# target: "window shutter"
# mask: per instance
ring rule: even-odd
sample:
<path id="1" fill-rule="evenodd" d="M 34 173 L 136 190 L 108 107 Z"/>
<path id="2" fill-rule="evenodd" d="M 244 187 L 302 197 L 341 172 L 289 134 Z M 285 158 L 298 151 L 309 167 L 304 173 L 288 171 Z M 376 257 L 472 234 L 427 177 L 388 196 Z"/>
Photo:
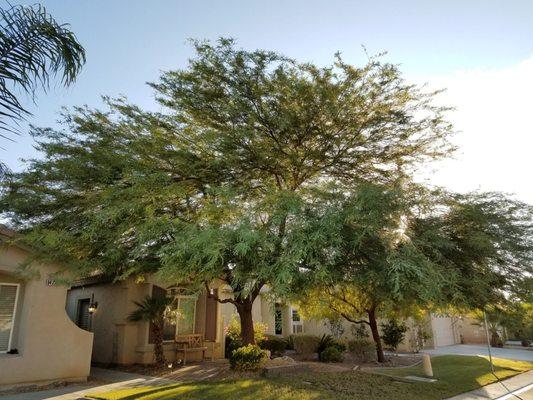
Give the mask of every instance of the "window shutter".
<path id="1" fill-rule="evenodd" d="M 78 303 L 78 309 L 77 324 L 80 328 L 85 330 L 90 331 L 90 317 L 89 308 L 91 300 L 89 299 L 81 299 Z"/>
<path id="2" fill-rule="evenodd" d="M 16 298 L 18 290 L 18 286 L 12 285 L 0 284 L 0 352 L 6 352 L 10 350 L 11 332 L 12 334 L 15 310 Z"/>

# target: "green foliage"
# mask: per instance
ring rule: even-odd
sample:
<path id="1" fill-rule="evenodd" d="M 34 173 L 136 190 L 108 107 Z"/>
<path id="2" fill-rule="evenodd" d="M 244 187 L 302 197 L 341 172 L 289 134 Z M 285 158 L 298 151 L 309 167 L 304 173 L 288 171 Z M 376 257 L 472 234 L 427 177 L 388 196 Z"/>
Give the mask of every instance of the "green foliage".
<path id="1" fill-rule="evenodd" d="M 173 298 L 167 297 L 155 297 L 147 296 L 140 302 L 134 302 L 138 308 L 129 314 L 128 320 L 133 322 L 144 321 L 151 323 L 151 329 L 154 336 L 154 353 L 157 364 L 164 365 L 166 362 L 162 345 L 163 341 L 163 328 L 165 319 L 170 307 L 174 300 Z"/>
<path id="2" fill-rule="evenodd" d="M 341 362 L 343 361 L 343 357 L 342 353 L 338 348 L 338 347 L 333 345 L 326 348 L 321 352 L 319 354 L 319 360 L 323 362 Z"/>
<path id="3" fill-rule="evenodd" d="M 346 345 L 342 342 L 336 339 L 331 335 L 327 334 L 323 334 L 320 338 L 318 344 L 316 348 L 316 352 L 318 353 L 318 357 L 320 361 L 324 361 L 329 362 L 323 359 L 325 350 L 331 348 L 335 348 L 338 352 L 342 354 L 346 349 Z"/>
<path id="4" fill-rule="evenodd" d="M 320 340 L 318 336 L 313 335 L 301 334 L 290 335 L 290 340 L 292 343 L 295 351 L 300 354 L 308 354 L 315 353 Z"/>
<path id="5" fill-rule="evenodd" d="M 156 323 L 162 323 L 164 319 L 165 312 L 170 305 L 173 301 L 173 299 L 169 297 L 155 297 L 147 296 L 140 302 L 133 302 L 139 307 L 128 315 L 128 320 L 134 322 L 140 321 L 144 321 Z"/>
<path id="6" fill-rule="evenodd" d="M 398 323 L 397 319 L 391 319 L 385 323 L 381 323 L 383 342 L 395 351 L 401 342 L 404 340 L 407 329 L 406 325 L 402 323 Z"/>
<path id="7" fill-rule="evenodd" d="M 28 227 L 24 240 L 34 246 L 36 259 L 61 259 L 77 275 L 90 274 L 96 264 L 101 271 L 122 278 L 159 271 L 162 277 L 174 282 L 194 277 L 197 284 L 221 278 L 232 288 L 235 301 L 246 302 L 253 300 L 265 283 L 285 294 L 294 274 L 298 274 L 304 254 L 307 263 L 315 265 L 321 252 L 319 230 L 307 244 L 290 239 L 301 229 L 316 194 L 339 191 L 323 184 L 334 180 L 347 189 L 363 179 L 392 180 L 398 164 L 407 170 L 422 161 L 446 155 L 450 148 L 447 138 L 452 129 L 443 118 L 444 110 L 432 104 L 433 93 L 423 93 L 417 86 L 405 84 L 396 66 L 373 59 L 363 67 L 350 66 L 337 57 L 332 66 L 323 68 L 299 62 L 269 51 L 246 51 L 236 48 L 232 40 L 222 39 L 217 44 L 194 42 L 196 53 L 186 69 L 164 73 L 159 82 L 151 85 L 160 104 L 164 106 L 164 113 L 148 113 L 121 100 L 108 101 L 109 111 L 80 108 L 65 115 L 61 130 L 34 129 L 42 157 L 30 162 L 25 172 L 11 175 L 1 206 L 16 225 Z"/>
<path id="8" fill-rule="evenodd" d="M 321 353 L 329 347 L 334 347 L 335 345 L 335 340 L 332 335 L 327 334 L 323 334 L 320 338 L 317 346 L 316 351 L 318 354 L 319 360 L 321 360 Z"/>
<path id="9" fill-rule="evenodd" d="M 286 350 L 295 350 L 294 345 L 294 335 L 289 335 L 286 339 L 286 341 L 287 345 Z"/>
<path id="10" fill-rule="evenodd" d="M 376 358 L 375 345 L 367 339 L 361 338 L 360 339 L 356 339 L 348 341 L 348 349 L 349 351 L 357 361 L 364 362 L 368 362 L 375 361 Z"/>
<path id="11" fill-rule="evenodd" d="M 366 339 L 370 336 L 364 324 L 353 324 L 351 328 L 352 332 L 353 335 L 355 339 Z"/>
<path id="12" fill-rule="evenodd" d="M 241 326 L 238 318 L 233 314 L 229 323 L 225 328 L 225 353 L 228 358 L 231 355 L 233 351 L 243 346 L 241 335 Z M 265 339 L 265 332 L 267 328 L 266 324 L 255 322 L 254 325 L 254 334 L 255 342 L 259 344 Z"/>
<path id="13" fill-rule="evenodd" d="M 79 108 L 65 114 L 61 129 L 33 129 L 41 156 L 29 162 L 27 171 L 7 174 L 0 209 L 15 227 L 24 228 L 20 240 L 34 249 L 34 261 L 61 261 L 72 277 L 98 272 L 120 279 L 154 273 L 170 283 L 186 281 L 197 287 L 218 278 L 232 289 L 230 300 L 251 318 L 251 304 L 266 284 L 280 296 L 319 290 L 315 307 L 357 322 L 371 311 L 383 316 L 395 308 L 451 304 L 463 307 L 478 307 L 502 298 L 502 293 L 514 290 L 532 268 L 531 207 L 492 194 L 461 196 L 432 192 L 409 183 L 411 174 L 419 163 L 446 156 L 452 149 L 447 138 L 453 128 L 442 118 L 447 109 L 433 105 L 434 93 L 426 93 L 404 81 L 397 67 L 373 58 L 363 67 L 353 67 L 337 57 L 330 67 L 318 67 L 266 51 L 245 51 L 237 48 L 232 40 L 222 39 L 217 43 L 194 42 L 196 54 L 185 69 L 163 73 L 160 81 L 152 85 L 163 112 L 149 113 L 122 100 L 108 100 L 109 111 Z M 253 341 L 250 329 L 241 329 L 243 343 Z"/>
<path id="14" fill-rule="evenodd" d="M 67 24 L 58 24 L 43 6 L 36 4 L 31 6 L 23 5 L 11 5 L 7 3 L 9 7 L 5 9 L 0 9 L 0 110 L 2 116 L 18 120 L 30 113 L 21 104 L 17 97 L 17 91 L 21 90 L 33 96 L 37 87 L 41 86 L 47 89 L 50 77 L 62 72 L 62 83 L 67 86 L 74 81 L 85 61 L 85 51 L 79 43 Z M 14 131 L 3 119 L 0 123 L 0 130 L 7 131 Z M 0 137 L 4 137 L 0 132 Z"/>
<path id="15" fill-rule="evenodd" d="M 338 317 L 332 318 L 326 318 L 325 320 L 325 324 L 329 330 L 336 339 L 340 339 L 343 335 L 345 331 L 345 329 L 343 325 L 343 320 L 342 318 L 337 316 Z"/>
<path id="16" fill-rule="evenodd" d="M 258 343 L 261 348 L 265 350 L 269 350 L 273 356 L 274 355 L 278 356 L 282 355 L 287 348 L 288 344 L 285 338 L 273 335 L 265 335 L 265 337 Z"/>
<path id="17" fill-rule="evenodd" d="M 242 371 L 254 371 L 262 367 L 262 365 L 266 362 L 267 358 L 267 353 L 258 346 L 256 345 L 246 345 L 248 346 L 241 347 L 233 351 L 230 357 L 230 367 L 235 370 Z"/>
<path id="18" fill-rule="evenodd" d="M 432 336 L 425 324 L 421 322 L 418 322 L 411 328 L 412 332 L 410 343 L 411 347 L 416 354 L 425 347 L 426 343 Z"/>

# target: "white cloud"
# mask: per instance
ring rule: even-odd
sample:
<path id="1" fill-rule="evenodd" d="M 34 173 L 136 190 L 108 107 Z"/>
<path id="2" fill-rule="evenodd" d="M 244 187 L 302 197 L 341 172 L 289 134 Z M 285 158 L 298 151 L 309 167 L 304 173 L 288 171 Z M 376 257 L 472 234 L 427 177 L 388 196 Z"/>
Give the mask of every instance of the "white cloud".
<path id="1" fill-rule="evenodd" d="M 453 140 L 460 147 L 454 160 L 447 160 L 434 165 L 435 171 L 430 174 L 425 174 L 433 184 L 446 186 L 456 191 L 485 190 L 496 190 L 515 194 L 521 200 L 533 203 L 533 56 L 522 62 L 502 69 L 482 69 L 459 71 L 449 76 L 431 77 L 422 80 L 434 88 L 447 88 L 446 92 L 439 96 L 441 101 L 456 108 L 449 117 L 459 132 Z"/>

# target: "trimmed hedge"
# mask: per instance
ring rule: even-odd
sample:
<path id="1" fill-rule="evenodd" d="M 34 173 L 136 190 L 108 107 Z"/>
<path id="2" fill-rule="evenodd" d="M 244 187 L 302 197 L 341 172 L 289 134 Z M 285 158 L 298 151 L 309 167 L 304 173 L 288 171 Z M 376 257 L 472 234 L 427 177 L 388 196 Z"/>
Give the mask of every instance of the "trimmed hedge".
<path id="1" fill-rule="evenodd" d="M 287 340 L 285 338 L 273 335 L 265 335 L 264 339 L 258 344 L 262 349 L 270 351 L 272 355 L 282 355 L 288 346 Z"/>
<path id="2" fill-rule="evenodd" d="M 317 347 L 320 340 L 318 336 L 313 335 L 301 334 L 291 335 L 291 340 L 295 351 L 300 354 L 309 354 L 317 352 Z"/>
<path id="3" fill-rule="evenodd" d="M 348 342 L 348 349 L 355 359 L 362 362 L 368 362 L 375 361 L 377 356 L 376 357 L 376 352 L 374 343 L 370 342 L 369 340 L 363 339 L 356 339 Z"/>

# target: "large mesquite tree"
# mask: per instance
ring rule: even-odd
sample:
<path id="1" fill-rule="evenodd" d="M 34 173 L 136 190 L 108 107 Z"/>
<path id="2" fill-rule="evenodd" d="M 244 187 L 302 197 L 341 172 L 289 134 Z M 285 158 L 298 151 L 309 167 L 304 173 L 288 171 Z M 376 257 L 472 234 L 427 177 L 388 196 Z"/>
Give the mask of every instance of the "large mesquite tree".
<path id="1" fill-rule="evenodd" d="M 70 261 L 69 268 L 81 274 L 93 273 L 95 269 L 119 277 L 157 272 L 171 280 L 207 286 L 213 279 L 220 279 L 232 289 L 233 296 L 218 301 L 233 303 L 241 316 L 243 343 L 253 343 L 252 303 L 266 283 L 282 293 L 300 271 L 301 258 L 315 251 L 296 239 L 318 198 L 354 187 L 364 181 L 390 182 L 400 174 L 408 174 L 418 163 L 445 156 L 452 150 L 447 140 L 452 128 L 443 118 L 444 109 L 431 104 L 434 93 L 426 93 L 404 82 L 396 66 L 372 59 L 362 68 L 347 65 L 338 56 L 332 66 L 322 67 L 296 61 L 273 52 L 259 50 L 251 52 L 237 49 L 231 40 L 221 40 L 215 44 L 195 42 L 196 55 L 185 69 L 164 73 L 159 82 L 152 85 L 164 111 L 150 114 L 120 101 L 111 103 L 110 112 L 81 109 L 66 116 L 64 131 L 35 130 L 44 158 L 32 161 L 27 171 L 12 176 L 1 206 L 19 225 L 27 228 L 24 239 L 33 245 L 39 258 L 59 258 Z"/>

